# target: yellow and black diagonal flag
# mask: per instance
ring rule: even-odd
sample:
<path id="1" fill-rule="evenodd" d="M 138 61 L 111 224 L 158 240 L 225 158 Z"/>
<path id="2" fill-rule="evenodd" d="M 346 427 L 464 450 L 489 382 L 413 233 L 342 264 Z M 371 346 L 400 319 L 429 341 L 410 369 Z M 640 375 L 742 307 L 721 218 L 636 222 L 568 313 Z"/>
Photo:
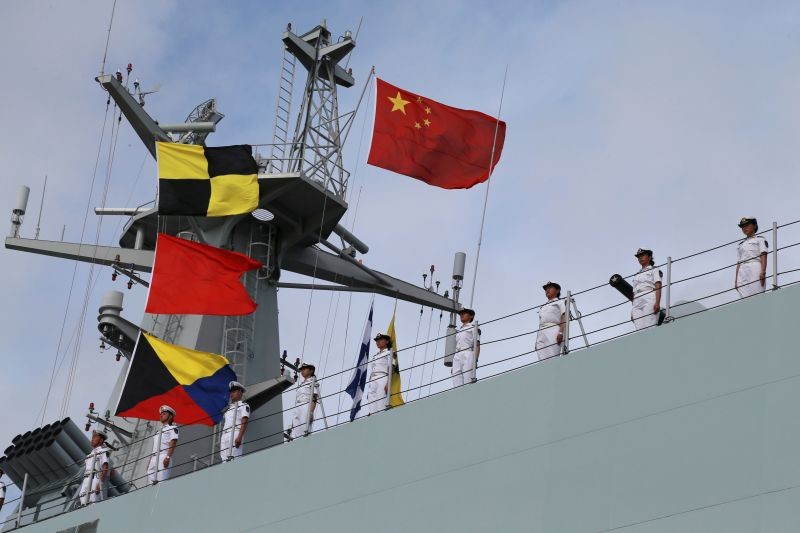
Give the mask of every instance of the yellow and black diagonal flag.
<path id="1" fill-rule="evenodd" d="M 164 142 L 157 142 L 157 153 L 159 184 L 158 210 L 160 215 L 206 216 L 213 217 L 249 213 L 256 209 L 259 201 L 258 168 L 250 145 L 240 145 L 220 147 L 210 147 Z"/>

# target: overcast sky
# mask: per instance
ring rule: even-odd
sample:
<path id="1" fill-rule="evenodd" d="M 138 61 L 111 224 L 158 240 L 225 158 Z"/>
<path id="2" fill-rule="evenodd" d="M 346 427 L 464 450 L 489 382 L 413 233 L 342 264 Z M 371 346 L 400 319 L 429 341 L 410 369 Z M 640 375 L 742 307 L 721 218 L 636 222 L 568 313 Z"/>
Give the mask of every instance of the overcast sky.
<path id="1" fill-rule="evenodd" d="M 505 65 L 509 71 L 501 117 L 508 122 L 505 150 L 492 180 L 475 301 L 479 321 L 542 303 L 541 284 L 551 279 L 574 291 L 604 283 L 613 272 L 632 273 L 637 267 L 632 253 L 640 246 L 655 249 L 657 261 L 694 252 L 738 238 L 737 220 L 756 215 L 762 224 L 798 220 L 800 153 L 800 6 L 795 2 L 676 1 L 526 2 L 318 2 L 288 3 L 118 0 L 105 69 L 109 73 L 131 62 L 145 89 L 160 83 L 160 92 L 148 96 L 147 109 L 158 121 L 179 122 L 201 101 L 214 96 L 225 117 L 207 144 L 268 143 L 271 139 L 281 35 L 288 21 L 301 33 L 325 19 L 335 38 L 363 22 L 351 63 L 358 85 L 340 92 L 340 111 L 351 110 L 372 65 L 388 82 L 450 105 L 497 114 Z M 32 191 L 22 236 L 33 237 L 45 174 L 49 176 L 39 238 L 53 240 L 79 241 L 86 209 L 101 205 L 107 178 L 107 206 L 134 206 L 152 200 L 156 186 L 155 164 L 123 118 L 110 173 L 108 163 L 110 123 L 99 147 L 107 97 L 93 80 L 101 68 L 112 2 L 67 3 L 23 0 L 0 3 L 0 68 L 4 126 L 0 135 L 0 196 L 8 220 L 18 185 L 28 184 Z M 104 269 L 86 297 L 89 266 L 79 265 L 72 285 L 72 262 L 1 249 L 3 319 L 0 323 L 0 356 L 2 364 L 0 443 L 37 426 L 54 361 L 63 362 L 51 394 L 44 422 L 57 418 L 64 399 L 69 366 L 75 356 L 75 382 L 66 411 L 80 425 L 90 400 L 104 409 L 118 368 L 111 351 L 99 354 L 96 313 L 102 294 L 111 288 L 125 291 L 125 317 L 138 323 L 146 294 L 140 286 L 129 292 Z M 363 108 L 345 150 L 353 194 L 345 222 L 371 247 L 363 261 L 372 267 L 417 284 L 432 263 L 443 288 L 448 287 L 454 251 L 467 252 L 469 296 L 485 185 L 466 191 L 446 191 L 366 165 L 372 109 Z M 325 375 L 354 364 L 370 296 L 314 293 L 305 356 Z M 294 359 L 302 348 L 309 293 L 285 290 L 280 292 L 281 345 Z M 441 334 L 447 319 L 425 309 L 421 323 L 418 306 L 399 303 L 397 328 L 400 347 Z M 729 271 L 675 288 L 675 300 L 728 288 L 734 275 Z M 538 322 L 534 312 L 484 327 L 484 340 L 533 330 Z M 731 247 L 676 267 L 676 278 L 736 261 Z M 534 337 L 487 346 L 482 357 L 486 363 L 532 349 Z M 584 313 L 621 301 L 608 287 L 577 301 Z M 386 330 L 394 301 L 376 298 L 375 330 Z M 99 229 L 102 244 L 115 243 L 122 220 L 107 218 Z M 90 212 L 83 239 L 93 243 L 99 219 Z M 432 345 L 400 360 L 434 358 Z M 606 322 L 626 320 L 628 307 L 612 311 Z M 322 385 L 326 395 L 340 388 L 338 377 Z M 782 243 L 800 241 L 796 225 Z M 447 376 L 439 362 L 433 368 L 438 379 Z M 513 364 L 531 362 L 530 354 Z M 79 321 L 86 298 L 85 322 Z"/>

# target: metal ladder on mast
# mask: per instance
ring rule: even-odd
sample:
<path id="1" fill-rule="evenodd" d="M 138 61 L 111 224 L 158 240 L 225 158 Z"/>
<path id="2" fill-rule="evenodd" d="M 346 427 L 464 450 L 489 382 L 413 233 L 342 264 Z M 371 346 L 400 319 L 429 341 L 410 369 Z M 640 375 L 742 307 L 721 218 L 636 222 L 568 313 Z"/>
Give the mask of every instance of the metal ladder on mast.
<path id="1" fill-rule="evenodd" d="M 280 63 L 279 82 L 276 101 L 275 120 L 273 130 L 272 143 L 269 163 L 266 171 L 273 173 L 281 173 L 288 169 L 286 157 L 289 138 L 291 105 L 296 65 L 296 57 L 288 51 L 285 45 L 282 45 L 282 54 Z"/>

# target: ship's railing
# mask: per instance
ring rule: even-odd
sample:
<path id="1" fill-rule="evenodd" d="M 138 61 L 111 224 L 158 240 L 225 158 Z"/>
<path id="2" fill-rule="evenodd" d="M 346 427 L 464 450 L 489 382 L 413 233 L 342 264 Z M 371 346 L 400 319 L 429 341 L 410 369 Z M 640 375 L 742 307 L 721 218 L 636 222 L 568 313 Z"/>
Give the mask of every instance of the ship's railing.
<path id="1" fill-rule="evenodd" d="M 726 305 L 735 305 L 741 298 L 734 284 L 736 265 L 736 245 L 743 239 L 739 238 L 711 248 L 657 264 L 656 268 L 664 271 L 661 304 L 668 314 L 662 327 L 669 328 L 672 321 L 687 319 L 693 315 Z M 565 286 L 561 291 L 573 313 L 558 357 L 570 357 L 590 346 L 637 333 L 631 322 L 629 302 L 606 282 L 590 288 L 572 292 Z M 481 350 L 474 381 L 479 381 L 539 363 L 534 346 L 538 328 L 538 312 L 540 304 L 480 322 Z M 442 364 L 454 354 L 437 354 L 440 346 L 445 346 L 446 334 L 397 349 L 402 385 L 401 393 L 407 404 L 451 390 L 452 377 Z M 776 224 L 758 233 L 766 238 L 769 244 L 765 293 L 747 297 L 770 298 L 769 293 L 800 282 L 800 220 L 784 224 Z M 339 384 L 347 382 L 356 368 L 352 367 L 318 378 L 322 390 L 337 390 L 328 394 L 323 393 L 321 401 L 339 406 L 323 418 L 316 416 L 315 425 L 330 428 L 349 423 L 350 399 Z M 23 526 L 38 517 L 57 516 L 59 507 L 67 513 L 73 507 L 59 495 L 52 495 L 50 500 L 11 514 L 2 525 L 15 523 L 21 517 Z M 171 465 L 174 470 L 185 466 L 194 471 L 199 466 L 212 468 L 220 463 L 216 451 L 200 456 L 194 454 L 184 463 Z M 253 417 L 251 422 L 272 417 L 290 418 L 296 406 L 291 406 L 279 412 Z M 244 453 L 255 441 L 280 439 L 283 431 L 244 441 Z M 127 481 L 135 491 L 148 486 L 148 474 Z M 54 489 L 45 487 L 40 492 L 28 491 L 24 498 L 33 500 Z M 364 396 L 358 421 L 370 410 L 370 399 Z M 210 437 L 204 436 L 177 443 L 178 448 Z M 132 447 L 153 439 L 149 436 L 128 443 L 125 447 Z M 6 508 L 23 500 L 20 496 L 4 502 Z M 413 354 L 423 349 L 423 361 L 418 363 Z M 115 470 L 122 471 L 127 464 L 113 464 Z M 305 438 L 311 438 L 322 429 L 318 427 Z M 381 408 L 386 404 L 386 398 L 378 398 Z M 636 272 L 623 277 L 629 280 Z M 289 444 L 284 442 L 269 447 Z M 265 447 L 251 453 L 262 452 Z"/>
<path id="2" fill-rule="evenodd" d="M 251 145 L 255 150 L 254 156 L 258 164 L 260 172 L 278 174 L 283 173 L 302 172 L 308 178 L 320 184 L 339 198 L 343 198 L 346 193 L 346 183 L 350 173 L 336 158 L 324 159 L 313 157 L 316 153 L 311 148 L 305 149 L 301 143 L 288 142 Z M 326 171 L 343 174 L 343 178 L 326 176 Z M 303 155 L 293 155 L 299 153 Z"/>

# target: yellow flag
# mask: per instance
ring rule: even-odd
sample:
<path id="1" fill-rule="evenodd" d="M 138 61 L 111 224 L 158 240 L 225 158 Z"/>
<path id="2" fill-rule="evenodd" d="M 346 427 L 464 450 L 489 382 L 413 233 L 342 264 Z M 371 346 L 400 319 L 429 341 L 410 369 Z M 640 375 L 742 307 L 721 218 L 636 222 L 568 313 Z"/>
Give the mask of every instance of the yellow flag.
<path id="1" fill-rule="evenodd" d="M 392 366 L 389 407 L 395 407 L 405 404 L 401 392 L 402 385 L 397 354 L 398 347 L 395 329 L 395 325 L 396 305 L 387 333 L 390 337 L 392 341 Z"/>

